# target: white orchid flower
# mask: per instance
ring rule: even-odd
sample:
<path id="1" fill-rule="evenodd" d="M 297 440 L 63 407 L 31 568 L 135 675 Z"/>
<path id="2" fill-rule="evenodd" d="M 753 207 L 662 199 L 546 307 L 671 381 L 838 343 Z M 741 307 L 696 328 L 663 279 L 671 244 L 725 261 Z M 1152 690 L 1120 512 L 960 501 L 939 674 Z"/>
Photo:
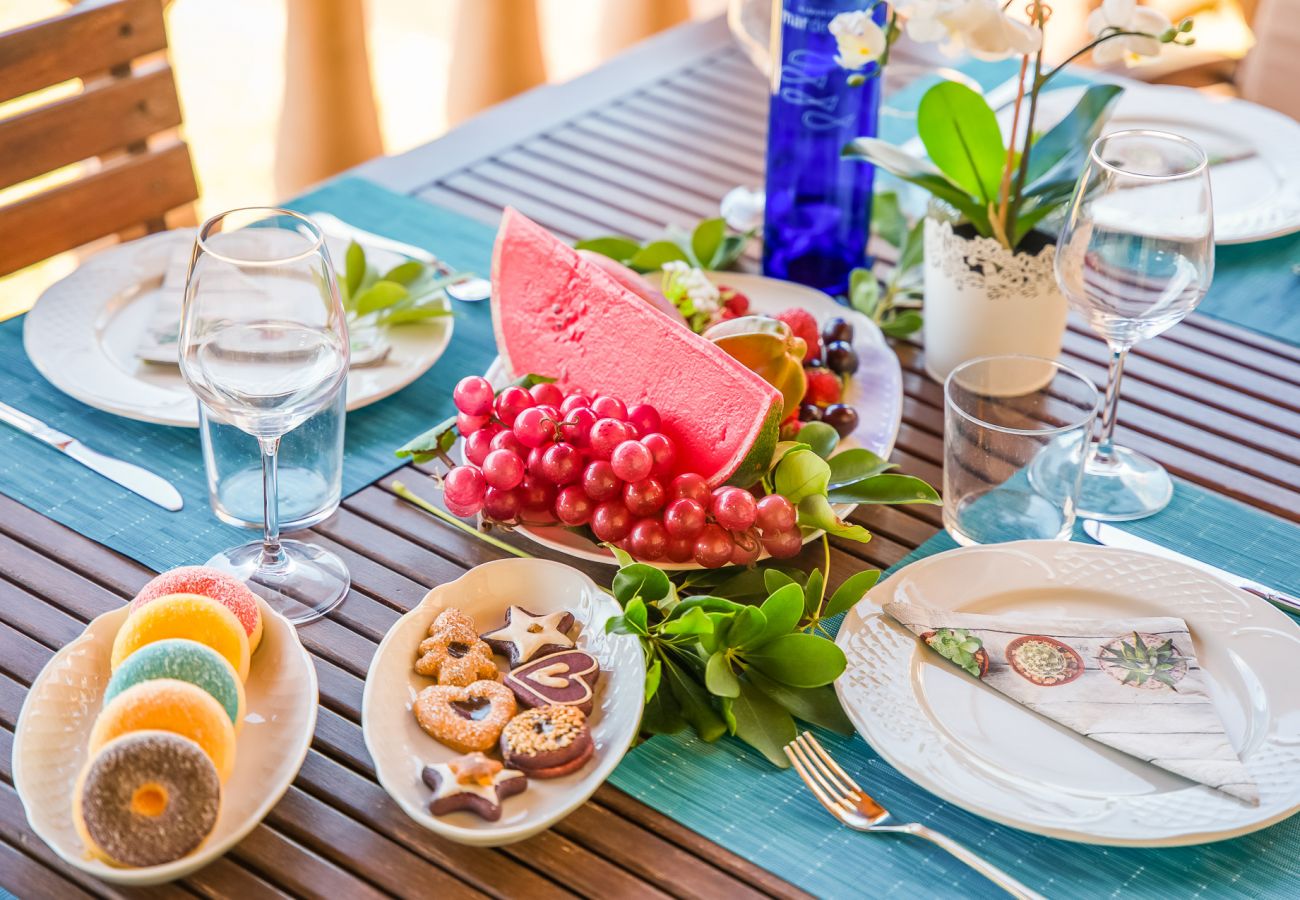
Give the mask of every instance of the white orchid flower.
<path id="1" fill-rule="evenodd" d="M 1104 0 L 1102 6 L 1092 12 L 1087 21 L 1088 30 L 1095 36 L 1100 37 L 1109 29 L 1139 32 L 1151 35 L 1126 35 L 1112 38 L 1098 45 L 1092 52 L 1093 59 L 1098 66 L 1111 65 L 1122 61 L 1128 66 L 1136 65 L 1146 57 L 1156 57 L 1161 51 L 1160 35 L 1172 26 L 1167 16 L 1158 10 L 1138 5 L 1135 0 Z"/>
<path id="2" fill-rule="evenodd" d="M 1002 59 L 1010 56 L 1036 53 L 1043 42 L 1040 28 L 1013 18 L 1005 13 L 997 0 L 913 0 L 899 8 L 907 15 L 905 29 L 909 37 L 921 43 L 944 42 L 941 49 L 952 57 L 967 49 L 974 57 L 986 60 Z"/>
<path id="3" fill-rule="evenodd" d="M 734 188 L 725 195 L 720 204 L 720 212 L 729 227 L 738 232 L 744 233 L 758 230 L 763 225 L 765 202 L 765 191 L 740 186 Z"/>
<path id="4" fill-rule="evenodd" d="M 886 49 L 887 41 L 884 30 L 872 19 L 870 13 L 864 10 L 839 13 L 829 22 L 829 31 L 835 38 L 837 45 L 836 63 L 844 69 L 856 71 L 879 59 Z"/>

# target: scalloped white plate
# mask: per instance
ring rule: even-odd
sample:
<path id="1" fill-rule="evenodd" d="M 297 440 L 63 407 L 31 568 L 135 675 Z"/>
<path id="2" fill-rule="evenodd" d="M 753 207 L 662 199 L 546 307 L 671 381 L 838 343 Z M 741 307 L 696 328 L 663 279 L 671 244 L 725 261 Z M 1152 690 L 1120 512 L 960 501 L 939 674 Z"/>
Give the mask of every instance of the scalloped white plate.
<path id="1" fill-rule="evenodd" d="M 605 634 L 605 620 L 622 612 L 616 601 L 580 571 L 556 561 L 506 558 L 477 566 L 458 579 L 435 587 L 390 629 L 376 652 L 367 675 L 363 699 L 362 721 L 365 743 L 375 763 L 378 780 L 409 817 L 426 828 L 465 845 L 498 846 L 523 840 L 553 825 L 588 799 L 613 770 L 635 738 L 644 702 L 645 662 L 637 639 L 629 635 Z M 504 801 L 502 818 L 489 823 L 464 810 L 437 818 L 427 810 L 431 792 L 420 778 L 424 767 L 459 755 L 421 730 L 412 711 L 416 695 L 434 680 L 414 673 L 417 648 L 438 612 L 454 606 L 472 617 L 483 632 L 502 622 L 509 605 L 520 605 L 539 615 L 566 609 L 574 615 L 578 646 L 596 657 L 602 670 L 589 723 L 595 745 L 595 758 L 576 773 L 556 779 L 530 779 L 526 791 Z"/>
<path id="2" fill-rule="evenodd" d="M 315 669 L 292 624 L 263 604 L 264 634 L 246 680 L 246 714 L 238 737 L 234 771 L 223 789 L 222 807 L 213 832 L 197 850 L 173 862 L 150 867 L 118 868 L 88 857 L 72 823 L 71 808 L 75 780 L 85 762 L 88 739 L 110 675 L 109 662 L 113 640 L 128 611 L 126 606 L 95 617 L 83 633 L 59 650 L 41 671 L 25 699 L 17 724 L 13 753 L 13 780 L 33 831 L 67 863 L 105 881 L 135 886 L 158 884 L 186 876 L 218 858 L 254 829 L 288 789 L 307 755 L 315 725 L 319 698 Z"/>
<path id="3" fill-rule="evenodd" d="M 849 663 L 835 688 L 855 727 L 879 754 L 913 781 L 951 803 L 1001 823 L 1054 838 L 1118 846 L 1180 846 L 1231 838 L 1260 829 L 1300 811 L 1300 696 L 1295 689 L 1300 627 L 1273 606 L 1189 566 L 1134 552 L 1067 542 L 1028 541 L 951 550 L 913 563 L 872 589 L 845 619 L 836 638 Z M 1212 696 L 1235 749 L 1260 788 L 1261 804 L 1256 808 L 1087 739 L 1028 710 L 969 677 L 922 646 L 914 636 L 879 610 L 891 599 L 974 613 L 1022 613 L 1039 617 L 1178 616 L 1187 622 Z"/>

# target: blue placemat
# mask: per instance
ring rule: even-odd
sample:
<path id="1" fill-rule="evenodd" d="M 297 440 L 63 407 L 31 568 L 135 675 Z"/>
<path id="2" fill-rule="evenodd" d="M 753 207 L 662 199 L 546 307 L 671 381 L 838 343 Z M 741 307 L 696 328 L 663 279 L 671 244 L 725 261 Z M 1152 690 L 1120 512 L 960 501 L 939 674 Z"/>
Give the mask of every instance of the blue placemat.
<path id="1" fill-rule="evenodd" d="M 835 824 L 791 770 L 779 770 L 729 738 L 711 745 L 680 736 L 658 736 L 631 752 L 612 775 L 613 784 L 690 828 L 817 896 L 1004 896 L 997 888 L 932 846 L 911 839 L 858 834 Z M 901 821 L 921 821 L 957 839 L 1048 897 L 1247 897 L 1295 895 L 1300 871 L 1300 816 L 1242 838 L 1196 847 L 1161 849 L 1105 848 L 1050 839 L 995 824 L 943 801 L 908 780 L 880 758 L 861 738 L 822 734 L 833 755 Z M 1170 547 L 1293 592 L 1300 589 L 1300 528 L 1194 486 L 1179 482 L 1173 503 L 1158 515 L 1131 526 L 1133 531 Z M 939 533 L 892 569 L 956 546 L 945 533 Z"/>
<path id="2" fill-rule="evenodd" d="M 1300 260 L 1300 233 L 1287 236 L 1248 244 L 1218 245 L 1216 252 L 1216 269 L 1212 286 L 1197 311 L 1300 346 L 1300 277 L 1291 270 Z M 970 60 L 956 67 L 980 84 L 987 92 L 1018 74 L 1019 61 L 1015 60 L 992 62 Z M 897 145 L 916 136 L 915 120 L 896 115 L 881 114 L 881 137 Z M 934 79 L 926 79 L 889 98 L 885 107 L 901 111 L 913 110 Z M 1052 81 L 1052 89 L 1066 88 L 1090 82 L 1085 70 L 1076 65 Z M 889 178 L 888 184 L 901 184 Z"/>
<path id="3" fill-rule="evenodd" d="M 0 491 L 49 517 L 156 570 L 203 562 L 219 550 L 248 540 L 251 533 L 220 524 L 209 508 L 197 430 L 151 425 L 100 412 L 62 394 L 42 378 L 30 364 L 22 347 L 22 318 L 0 324 L 0 398 L 100 450 L 147 467 L 172 480 L 185 499 L 185 509 L 171 514 L 97 475 L 62 454 L 6 426 L 0 426 Z M 452 413 L 451 388 L 466 373 L 484 371 L 496 354 L 488 305 L 456 303 L 453 340 L 433 368 L 404 391 L 347 416 L 343 486 L 345 496 L 377 480 L 400 465 L 392 450 Z M 457 268 L 488 273 L 495 228 L 422 202 L 396 194 L 361 179 L 344 178 L 288 204 L 302 211 L 326 210 L 359 227 L 431 249 Z"/>

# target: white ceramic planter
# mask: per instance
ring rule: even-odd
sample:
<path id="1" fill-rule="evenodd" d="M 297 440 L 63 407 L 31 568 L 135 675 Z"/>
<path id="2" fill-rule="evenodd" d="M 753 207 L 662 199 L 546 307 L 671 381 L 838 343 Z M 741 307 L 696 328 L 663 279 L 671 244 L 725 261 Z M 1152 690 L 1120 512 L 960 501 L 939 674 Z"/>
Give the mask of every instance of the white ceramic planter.
<path id="1" fill-rule="evenodd" d="M 1034 255 L 1009 252 L 994 239 L 981 237 L 969 239 L 955 233 L 950 223 L 929 216 L 925 222 L 924 288 L 925 292 L 924 328 L 925 368 L 940 383 L 961 363 L 984 356 L 1019 354 L 1055 359 L 1059 356 L 1066 323 L 1067 303 L 1057 286 L 1053 266 L 1055 246 L 1051 244 Z"/>

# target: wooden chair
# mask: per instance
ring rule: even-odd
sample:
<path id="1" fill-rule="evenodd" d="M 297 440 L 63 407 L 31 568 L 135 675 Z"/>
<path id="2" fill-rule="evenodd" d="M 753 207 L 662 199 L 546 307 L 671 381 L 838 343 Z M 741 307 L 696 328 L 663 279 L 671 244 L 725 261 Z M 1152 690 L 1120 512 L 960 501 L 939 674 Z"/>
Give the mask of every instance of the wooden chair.
<path id="1" fill-rule="evenodd" d="M 87 3 L 59 16 L 0 34 L 0 104 L 76 78 L 82 82 L 79 92 L 0 118 L 0 191 L 75 163 L 88 162 L 73 179 L 34 191 L 10 191 L 20 198 L 0 205 L 0 276 L 109 235 L 133 236 L 167 228 L 167 213 L 184 206 L 184 218 L 194 219 L 189 205 L 199 196 L 188 148 L 172 131 L 182 122 L 172 71 L 163 53 L 167 47 L 161 0 L 108 0 Z"/>

